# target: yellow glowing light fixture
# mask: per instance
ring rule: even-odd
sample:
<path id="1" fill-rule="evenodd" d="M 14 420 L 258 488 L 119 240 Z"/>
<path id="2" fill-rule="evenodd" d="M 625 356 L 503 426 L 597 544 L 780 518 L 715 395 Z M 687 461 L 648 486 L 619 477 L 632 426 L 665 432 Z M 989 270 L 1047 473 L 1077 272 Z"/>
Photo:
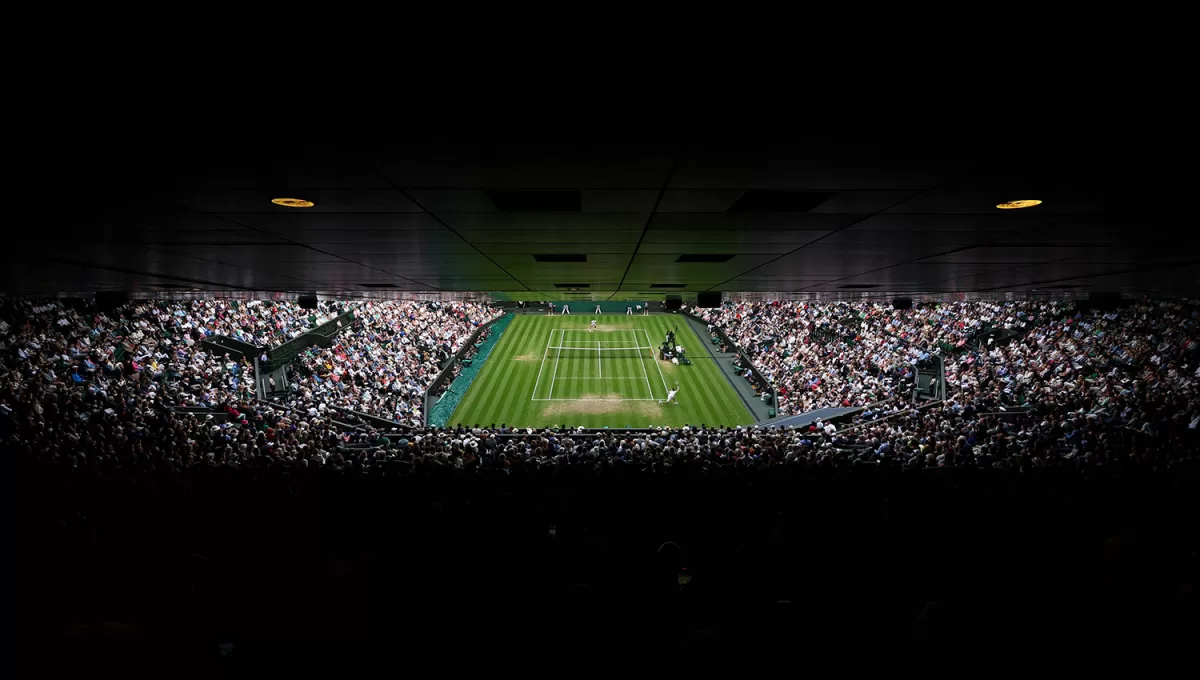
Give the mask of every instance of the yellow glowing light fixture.
<path id="1" fill-rule="evenodd" d="M 314 207 L 315 204 L 311 201 L 297 198 L 274 198 L 270 202 L 284 207 L 295 208 L 307 208 Z"/>
<path id="2" fill-rule="evenodd" d="M 1016 209 L 1032 207 L 1042 204 L 1042 200 L 1018 200 L 1001 203 L 995 206 L 999 209 Z"/>

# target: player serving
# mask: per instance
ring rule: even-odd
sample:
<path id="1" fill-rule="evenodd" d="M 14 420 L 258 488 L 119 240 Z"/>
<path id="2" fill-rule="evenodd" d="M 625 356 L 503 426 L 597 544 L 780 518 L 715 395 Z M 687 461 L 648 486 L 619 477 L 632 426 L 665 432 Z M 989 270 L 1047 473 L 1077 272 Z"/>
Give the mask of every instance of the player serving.
<path id="1" fill-rule="evenodd" d="M 669 404 L 673 403 L 676 405 L 680 405 L 676 398 L 676 396 L 680 389 L 678 383 L 675 388 L 668 390 L 667 397 L 665 401 L 660 401 L 659 404 Z"/>
<path id="2" fill-rule="evenodd" d="M 593 319 L 590 325 L 589 332 L 594 332 L 597 328 L 597 320 Z"/>

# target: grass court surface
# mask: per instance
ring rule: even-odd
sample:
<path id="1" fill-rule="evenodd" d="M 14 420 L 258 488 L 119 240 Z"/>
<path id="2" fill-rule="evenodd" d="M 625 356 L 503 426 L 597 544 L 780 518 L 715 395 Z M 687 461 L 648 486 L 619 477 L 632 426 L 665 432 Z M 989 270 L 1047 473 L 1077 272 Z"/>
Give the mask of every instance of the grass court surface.
<path id="1" fill-rule="evenodd" d="M 503 424 L 525 427 L 570 426 L 626 428 L 693 425 L 747 425 L 755 420 L 683 318 L 673 315 L 628 316 L 574 314 L 553 316 L 519 315 L 513 320 L 449 421 L 450 425 Z M 677 327 L 677 343 L 686 348 L 694 363 L 682 367 L 656 359 L 656 350 L 668 330 Z M 679 405 L 658 404 L 677 384 Z M 600 326 L 594 333 L 588 330 L 593 318 Z"/>

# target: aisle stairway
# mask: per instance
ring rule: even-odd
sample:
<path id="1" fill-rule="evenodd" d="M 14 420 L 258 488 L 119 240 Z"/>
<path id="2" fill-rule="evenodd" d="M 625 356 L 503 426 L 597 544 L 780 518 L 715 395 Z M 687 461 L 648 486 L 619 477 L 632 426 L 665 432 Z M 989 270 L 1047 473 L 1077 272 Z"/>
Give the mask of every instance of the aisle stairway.
<path id="1" fill-rule="evenodd" d="M 290 365 L 282 365 L 269 372 L 264 372 L 260 374 L 260 388 L 258 392 L 264 399 L 269 400 L 279 397 L 284 397 L 289 393 L 290 387 Z M 273 378 L 275 381 L 274 389 L 271 388 L 269 378 Z"/>

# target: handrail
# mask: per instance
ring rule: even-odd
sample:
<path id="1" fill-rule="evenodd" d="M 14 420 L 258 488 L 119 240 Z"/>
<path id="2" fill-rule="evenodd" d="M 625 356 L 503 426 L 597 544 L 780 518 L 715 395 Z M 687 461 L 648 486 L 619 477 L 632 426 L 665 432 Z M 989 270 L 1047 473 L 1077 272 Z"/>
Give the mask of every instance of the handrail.
<path id="1" fill-rule="evenodd" d="M 260 404 L 273 408 L 279 408 L 290 413 L 299 413 L 299 410 L 287 404 L 268 401 L 263 399 L 254 399 Z M 356 425 L 335 420 L 330 416 L 329 421 L 339 427 L 362 431 L 362 428 Z"/>
<path id="2" fill-rule="evenodd" d="M 1004 411 L 982 412 L 974 414 L 976 417 L 1014 415 L 1022 415 L 1035 412 L 1034 407 L 1024 406 L 1017 407 L 1013 407 L 1013 409 Z"/>
<path id="3" fill-rule="evenodd" d="M 894 413 L 883 418 L 866 421 L 839 431 L 834 434 L 838 435 L 842 435 L 870 425 L 873 425 L 884 422 L 898 416 L 908 415 L 915 411 L 919 411 L 923 409 L 943 404 L 949 400 L 939 400 L 934 402 L 930 402 L 919 406 L 907 409 Z"/>
<path id="4" fill-rule="evenodd" d="M 340 330 L 351 327 L 355 320 L 355 312 L 351 310 L 328 321 L 314 329 L 288 341 L 273 349 L 267 349 L 268 361 L 260 367 L 263 373 L 270 373 L 281 367 L 291 363 L 301 352 L 310 347 L 315 346 L 328 347 L 332 345 L 332 339 Z"/>
<path id="5" fill-rule="evenodd" d="M 228 413 L 221 410 L 208 407 L 188 406 L 167 406 L 167 410 L 175 414 L 181 415 L 204 416 L 212 416 L 212 422 L 219 424 L 230 421 L 230 417 Z"/>
<path id="6" fill-rule="evenodd" d="M 399 429 L 403 428 L 406 432 L 413 427 L 397 421 L 339 406 L 332 407 L 367 422 L 377 429 L 385 428 L 388 429 Z"/>
<path id="7" fill-rule="evenodd" d="M 219 348 L 240 361 L 250 357 L 255 357 L 259 351 L 259 348 L 249 343 L 224 335 L 213 335 L 200 340 L 199 344 L 203 346 Z"/>

